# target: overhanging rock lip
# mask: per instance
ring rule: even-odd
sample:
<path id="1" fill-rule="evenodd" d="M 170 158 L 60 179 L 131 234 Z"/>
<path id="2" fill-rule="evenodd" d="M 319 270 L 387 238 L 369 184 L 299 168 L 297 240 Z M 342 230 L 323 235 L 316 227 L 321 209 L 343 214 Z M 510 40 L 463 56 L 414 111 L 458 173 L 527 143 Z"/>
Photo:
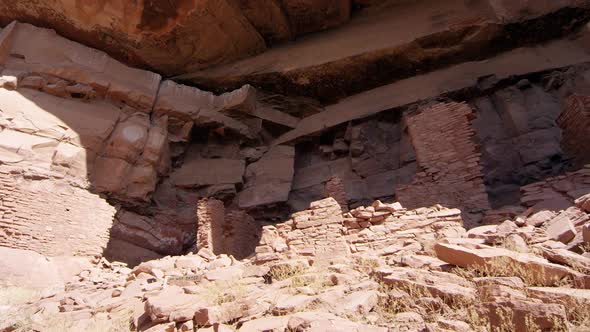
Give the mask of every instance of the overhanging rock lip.
<path id="1" fill-rule="evenodd" d="M 444 94 L 458 91 L 472 87 L 477 87 L 479 78 L 494 75 L 498 81 L 514 76 L 518 76 L 576 65 L 590 62 L 590 54 L 581 44 L 579 40 L 558 40 L 543 46 L 516 49 L 484 61 L 468 62 L 402 80 L 348 97 L 335 104 L 326 107 L 324 111 L 301 120 L 296 128 L 284 134 L 275 140 L 272 144 L 276 145 L 289 143 L 301 137 L 313 134 L 328 128 L 354 120 L 364 118 L 388 110 L 397 108 Z"/>

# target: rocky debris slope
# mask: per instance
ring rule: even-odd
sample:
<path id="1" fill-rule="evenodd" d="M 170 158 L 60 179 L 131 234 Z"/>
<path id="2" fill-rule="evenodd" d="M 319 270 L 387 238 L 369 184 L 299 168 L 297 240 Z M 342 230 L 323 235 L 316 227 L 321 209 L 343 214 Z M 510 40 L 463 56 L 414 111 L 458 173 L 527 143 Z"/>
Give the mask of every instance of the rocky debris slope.
<path id="1" fill-rule="evenodd" d="M 376 202 L 372 205 L 342 213 L 332 198 L 313 203 L 309 210 L 294 214 L 292 220 L 267 229 L 258 254 L 248 260 L 238 261 L 227 255 L 214 255 L 207 249 L 201 249 L 198 253 L 147 261 L 131 269 L 120 263 L 97 259 L 93 265 L 76 265 L 79 273 L 65 284 L 64 288 L 25 297 L 2 306 L 2 331 L 26 330 L 44 331 L 50 326 L 62 326 L 64 330 L 81 330 L 98 326 L 102 331 L 130 329 L 144 331 L 348 331 L 587 331 L 590 327 L 590 243 L 587 236 L 590 223 L 590 193 L 578 198 L 573 206 L 541 221 L 538 216 L 524 213 L 498 224 L 483 226 L 466 231 L 461 225 L 460 211 L 439 206 L 406 211 L 399 203 L 387 204 Z M 277 259 L 268 259 L 268 250 L 276 252 Z M 14 265 L 11 272 L 28 268 Z M 379 233 L 391 229 L 384 238 Z"/>

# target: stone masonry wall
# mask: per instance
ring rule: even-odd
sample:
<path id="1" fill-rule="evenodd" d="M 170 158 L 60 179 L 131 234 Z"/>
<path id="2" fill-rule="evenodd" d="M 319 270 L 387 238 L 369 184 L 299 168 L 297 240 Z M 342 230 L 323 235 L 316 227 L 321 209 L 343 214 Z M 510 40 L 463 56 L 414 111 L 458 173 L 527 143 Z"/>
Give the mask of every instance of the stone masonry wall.
<path id="1" fill-rule="evenodd" d="M 252 217 L 242 210 L 233 208 L 228 211 L 225 216 L 225 222 L 223 228 L 223 237 L 225 252 L 227 254 L 232 255 L 238 259 L 243 259 L 255 252 L 256 245 L 260 240 L 261 227 L 259 225 Z"/>
<path id="2" fill-rule="evenodd" d="M 225 210 L 223 202 L 215 199 L 203 198 L 198 201 L 197 206 L 197 249 L 207 248 L 215 252 L 223 252 L 221 237 L 222 233 L 221 229 L 225 216 Z"/>
<path id="3" fill-rule="evenodd" d="M 254 253 L 256 245 L 260 239 L 260 228 L 255 220 L 243 210 L 232 208 L 225 209 L 223 201 L 210 198 L 201 198 L 197 204 L 197 250 L 205 248 L 212 250 L 214 254 L 227 254 L 232 255 L 238 259 L 242 259 Z"/>
<path id="4" fill-rule="evenodd" d="M 348 206 L 346 190 L 344 182 L 338 177 L 336 176 L 326 182 L 324 191 L 325 196 L 334 198 L 338 203 L 343 211 L 346 212 L 348 211 Z"/>
<path id="5" fill-rule="evenodd" d="M 337 201 L 332 197 L 312 202 L 309 209 L 302 211 L 293 214 L 291 219 L 284 223 L 273 226 L 263 226 L 262 238 L 256 250 L 258 261 L 267 261 L 279 259 L 279 254 L 288 250 L 297 255 L 319 257 L 328 255 L 333 256 L 348 254 L 348 248 L 343 237 L 343 222 L 342 211 Z"/>
<path id="6" fill-rule="evenodd" d="M 590 162 L 590 145 L 588 141 L 590 137 L 590 96 L 573 95 L 569 97 L 562 113 L 557 120 L 558 125 L 562 128 L 563 132 L 562 146 L 567 153 L 572 157 L 579 166 Z"/>
<path id="7" fill-rule="evenodd" d="M 34 180 L 24 178 L 18 173 L 12 172 L 6 167 L 0 167 L 0 243 L 4 246 L 21 249 L 33 250 L 49 256 L 68 255 L 101 255 L 109 240 L 109 233 L 115 212 L 115 208 L 107 203 L 104 199 L 83 189 L 69 185 L 64 181 L 54 179 Z"/>
<path id="8" fill-rule="evenodd" d="M 403 204 L 411 208 L 433 205 L 438 203 L 459 208 L 464 212 L 463 217 L 468 224 L 477 223 L 481 217 L 481 212 L 488 210 L 490 206 L 484 184 L 479 149 L 473 138 L 475 134 L 470 122 L 474 115 L 473 110 L 465 103 L 453 103 L 440 103 L 433 106 L 420 109 L 416 112 L 406 115 L 405 120 L 421 172 L 417 173 L 411 184 L 400 187 L 397 193 L 398 200 Z"/>
<path id="9" fill-rule="evenodd" d="M 310 209 L 293 214 L 291 219 L 284 223 L 263 227 L 262 238 L 256 250 L 255 261 L 260 264 L 290 256 L 313 256 L 316 260 L 328 254 L 332 258 L 353 253 L 368 251 L 381 255 L 391 255 L 393 259 L 398 259 L 408 251 L 419 251 L 436 239 L 444 237 L 459 237 L 466 232 L 462 226 L 461 211 L 457 209 L 449 209 L 439 205 L 429 208 L 421 208 L 414 210 L 406 210 L 398 203 L 386 204 L 376 200 L 372 206 L 356 208 L 347 213 L 342 214 L 336 201 L 332 197 L 311 203 Z"/>

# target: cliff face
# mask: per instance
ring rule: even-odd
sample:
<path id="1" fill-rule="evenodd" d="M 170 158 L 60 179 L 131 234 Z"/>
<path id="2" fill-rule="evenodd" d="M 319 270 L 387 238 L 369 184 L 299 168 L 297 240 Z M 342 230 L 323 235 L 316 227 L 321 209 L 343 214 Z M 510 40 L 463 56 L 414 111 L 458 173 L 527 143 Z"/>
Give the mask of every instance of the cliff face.
<path id="1" fill-rule="evenodd" d="M 590 3 L 586 0 L 165 0 L 90 0 L 0 1 L 0 175 L 0 331 L 45 331 L 62 321 L 65 330 L 85 330 L 105 319 L 115 331 L 117 322 L 144 331 L 238 330 L 243 331 L 505 331 L 589 331 L 590 322 L 590 148 Z M 5 283 L 44 290 L 27 305 L 5 305 Z"/>
<path id="2" fill-rule="evenodd" d="M 333 80 L 336 71 L 346 70 L 357 78 L 363 68 L 375 67 L 380 70 L 390 67 L 384 74 L 400 75 L 401 66 L 411 70 L 407 75 L 424 70 L 412 60 L 447 63 L 450 56 L 457 56 L 457 49 L 443 57 L 435 48 L 465 48 L 465 52 L 475 53 L 470 47 L 488 47 L 490 51 L 501 51 L 532 39 L 555 37 L 561 30 L 561 20 L 566 19 L 575 26 L 580 22 L 580 12 L 554 17 L 542 27 L 541 21 L 532 26 L 517 27 L 522 21 L 538 19 L 566 8 L 574 12 L 587 5 L 586 1 L 578 0 L 509 1 L 491 0 L 450 1 L 358 0 L 174 0 L 166 1 L 144 0 L 130 1 L 102 0 L 96 1 L 72 0 L 26 1 L 3 1 L 0 5 L 0 26 L 15 20 L 53 29 L 67 38 L 104 51 L 123 62 L 155 71 L 166 76 L 194 73 L 194 81 L 216 89 L 224 87 L 217 74 L 199 73 L 202 69 L 229 63 L 263 53 L 267 50 L 284 44 L 306 34 L 338 27 L 347 23 L 353 18 L 353 27 L 343 30 L 346 36 L 335 34 L 296 44 L 307 45 L 308 51 L 299 52 L 287 45 L 287 52 L 303 60 L 311 56 L 317 61 L 340 61 L 322 70 L 326 74 L 323 80 Z M 232 71 L 231 77 L 246 78 L 268 87 L 278 83 L 283 90 L 295 87 L 283 86 L 289 81 L 296 81 L 304 76 L 317 87 L 315 96 L 328 93 L 309 70 L 285 74 L 285 70 L 301 69 L 297 63 L 281 69 L 282 60 L 280 54 L 252 63 L 243 63 L 239 71 Z M 257 79 L 243 75 L 271 71 L 278 68 L 277 77 L 265 75 Z M 425 37 L 433 33 L 441 33 L 433 39 L 427 38 L 410 45 L 404 45 L 417 37 L 417 32 Z M 503 32 L 496 24 L 514 24 L 513 29 Z M 404 62 L 404 48 L 412 48 L 412 56 Z M 343 67 L 344 58 L 356 65 Z M 374 87 L 376 82 L 367 82 L 362 84 Z M 386 80 L 382 75 L 377 75 L 376 80 Z M 354 56 L 364 55 L 361 59 L 350 59 Z M 486 46 L 484 40 L 495 45 Z M 205 78 L 216 80 L 210 84 Z M 538 34 L 541 27 L 543 37 Z"/>
<path id="3" fill-rule="evenodd" d="M 287 41 L 300 35 L 340 25 L 348 21 L 351 9 L 351 1 L 335 0 L 307 1 L 303 0 L 269 0 L 263 1 L 237 0 L 181 0 L 161 1 L 151 0 L 129 1 L 107 0 L 92 1 L 82 0 L 52 0 L 48 1 L 3 1 L 0 5 L 0 21 L 4 26 L 13 20 L 17 20 L 55 29 L 61 34 L 71 39 L 103 50 L 125 62 L 149 68 L 168 75 L 181 73 L 231 61 L 260 53 L 273 43 Z"/>
<path id="4" fill-rule="evenodd" d="M 415 2 L 385 1 L 256 1 L 97 2 L 56 0 L 52 2 L 2 2 L 0 18 L 5 21 L 16 18 L 55 28 L 49 29 L 15 21 L 0 31 L 0 177 L 3 183 L 0 243 L 13 247 L 23 246 L 48 255 L 109 253 L 133 262 L 168 254 L 181 254 L 194 246 L 200 233 L 222 239 L 215 253 L 229 253 L 241 258 L 251 254 L 260 238 L 263 223 L 285 220 L 293 212 L 306 209 L 311 202 L 331 195 L 346 209 L 359 207 L 376 199 L 398 200 L 410 209 L 439 203 L 460 208 L 467 226 L 475 226 L 489 217 L 490 209 L 519 204 L 522 186 L 581 167 L 586 161 L 584 142 L 589 88 L 588 3 L 577 1 L 419 1 Z M 202 198 L 218 200 L 209 229 L 194 212 Z M 344 23 L 353 15 L 349 24 L 264 51 L 268 46 Z M 172 80 L 128 64 L 142 64 L 165 73 L 189 73 Z M 564 208 L 574 196 L 544 204 Z M 220 95 L 178 82 L 205 85 Z M 43 218 L 61 201 L 64 209 Z M 76 237 L 77 243 L 65 247 L 62 242 Z M 260 55 L 236 61 L 255 52 Z"/>

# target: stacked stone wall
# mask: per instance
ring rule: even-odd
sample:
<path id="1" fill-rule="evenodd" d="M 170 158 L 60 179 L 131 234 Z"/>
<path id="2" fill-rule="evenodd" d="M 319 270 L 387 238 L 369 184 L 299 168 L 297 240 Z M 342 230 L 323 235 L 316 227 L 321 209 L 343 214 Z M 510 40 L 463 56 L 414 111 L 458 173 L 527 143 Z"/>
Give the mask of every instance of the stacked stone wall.
<path id="1" fill-rule="evenodd" d="M 483 211 L 488 210 L 490 206 L 484 184 L 479 148 L 474 139 L 474 131 L 470 122 L 474 115 L 473 110 L 465 103 L 453 103 L 440 103 L 406 115 L 405 120 L 421 171 L 417 173 L 411 184 L 401 186 L 397 192 L 397 199 L 405 206 L 412 208 L 437 204 L 441 204 L 460 208 L 463 212 L 465 221 L 471 224 L 478 222 Z"/>
<path id="2" fill-rule="evenodd" d="M 220 253 L 224 252 L 223 243 L 223 233 L 222 228 L 225 217 L 225 210 L 223 202 L 215 199 L 203 198 L 198 201 L 197 206 L 197 249 L 207 248 L 211 250 L 215 253 Z"/>
<path id="3" fill-rule="evenodd" d="M 19 173 L 15 173 L 4 167 L 0 167 L 0 242 L 3 246 L 21 249 L 29 249 L 49 256 L 70 255 L 101 255 L 109 240 L 109 233 L 116 210 L 102 198 L 85 190 L 56 179 L 37 179 L 33 181 L 24 177 Z"/>
<path id="4" fill-rule="evenodd" d="M 247 257 L 254 253 L 256 246 L 260 239 L 261 228 L 257 222 L 249 215 L 245 211 L 237 209 L 230 209 L 225 216 L 225 222 L 223 228 L 224 232 L 223 235 L 224 247 L 226 251 L 224 253 L 232 255 L 238 259 L 242 259 Z"/>
<path id="5" fill-rule="evenodd" d="M 324 191 L 325 196 L 334 198 L 344 212 L 348 212 L 348 208 L 347 195 L 345 185 L 343 181 L 339 177 L 335 176 L 330 179 L 330 180 L 326 182 Z"/>
<path id="6" fill-rule="evenodd" d="M 342 214 L 336 201 L 332 197 L 311 203 L 310 209 L 293 214 L 291 219 L 284 223 L 263 227 L 262 238 L 256 250 L 255 261 L 260 264 L 290 256 L 309 256 L 321 261 L 323 257 L 333 258 L 365 251 L 383 255 L 402 254 L 407 251 L 422 251 L 425 245 L 443 237 L 461 237 L 465 231 L 462 226 L 461 211 L 457 209 L 450 209 L 437 205 L 433 207 L 414 210 L 406 210 L 398 203 L 386 204 L 376 201 L 372 206 L 356 208 L 347 213 Z"/>
<path id="7" fill-rule="evenodd" d="M 590 96 L 574 95 L 567 99 L 564 109 L 557 121 L 558 125 L 562 128 L 563 133 L 562 146 L 568 155 L 574 158 L 576 164 L 581 165 L 590 163 L 590 144 L 588 144 L 590 137 Z"/>

